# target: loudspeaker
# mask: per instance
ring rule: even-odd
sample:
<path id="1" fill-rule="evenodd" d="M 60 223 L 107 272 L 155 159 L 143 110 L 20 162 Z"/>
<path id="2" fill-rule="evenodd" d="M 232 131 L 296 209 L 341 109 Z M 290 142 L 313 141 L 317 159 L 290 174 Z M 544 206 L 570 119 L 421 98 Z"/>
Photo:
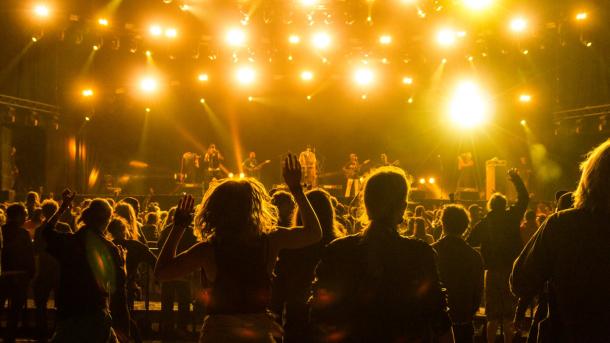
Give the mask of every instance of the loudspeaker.
<path id="1" fill-rule="evenodd" d="M 490 198 L 493 193 L 499 192 L 507 195 L 507 179 L 506 175 L 507 171 L 507 162 L 504 160 L 499 160 L 498 157 L 490 160 L 486 161 L 486 199 Z"/>

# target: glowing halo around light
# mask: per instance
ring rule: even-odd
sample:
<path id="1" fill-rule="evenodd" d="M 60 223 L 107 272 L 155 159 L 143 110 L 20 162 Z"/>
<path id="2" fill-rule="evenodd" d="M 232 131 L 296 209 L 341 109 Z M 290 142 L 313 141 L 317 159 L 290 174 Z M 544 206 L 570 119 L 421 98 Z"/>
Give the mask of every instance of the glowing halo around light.
<path id="1" fill-rule="evenodd" d="M 461 81 L 455 89 L 449 104 L 449 116 L 452 122 L 460 127 L 468 129 L 479 126 L 487 121 L 490 110 L 490 102 L 488 96 L 477 84 L 472 81 Z"/>

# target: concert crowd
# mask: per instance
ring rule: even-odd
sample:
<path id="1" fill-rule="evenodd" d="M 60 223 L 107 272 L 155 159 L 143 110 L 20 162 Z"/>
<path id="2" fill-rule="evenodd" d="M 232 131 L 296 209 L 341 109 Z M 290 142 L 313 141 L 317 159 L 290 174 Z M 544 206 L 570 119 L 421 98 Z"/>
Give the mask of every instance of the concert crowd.
<path id="1" fill-rule="evenodd" d="M 593 149 L 580 164 L 581 176 L 575 190 L 558 192 L 553 209 L 533 203 L 518 170 L 512 169 L 506 174 L 518 196 L 512 203 L 501 193 L 492 194 L 486 205 L 451 200 L 441 205 L 427 207 L 409 202 L 410 183 L 404 170 L 392 164 L 375 168 L 362 181 L 347 172 L 358 161 L 353 155 L 345 168 L 349 191 L 354 185 L 354 192 L 339 198 L 316 186 L 308 165 L 311 156 L 286 156 L 282 170 L 284 185 L 268 190 L 254 177 L 214 179 L 199 202 L 189 195 L 182 196 L 175 207 L 165 208 L 133 198 L 84 198 L 67 189 L 57 201 L 30 191 L 24 202 L 0 204 L 2 228 L 0 295 L 3 306 L 2 335 L 5 343 L 27 337 L 43 342 L 142 342 L 154 333 L 164 341 L 234 342 L 470 342 L 610 342 L 610 140 Z M 143 300 L 157 299 L 161 304 L 159 321 L 144 320 L 136 314 Z"/>

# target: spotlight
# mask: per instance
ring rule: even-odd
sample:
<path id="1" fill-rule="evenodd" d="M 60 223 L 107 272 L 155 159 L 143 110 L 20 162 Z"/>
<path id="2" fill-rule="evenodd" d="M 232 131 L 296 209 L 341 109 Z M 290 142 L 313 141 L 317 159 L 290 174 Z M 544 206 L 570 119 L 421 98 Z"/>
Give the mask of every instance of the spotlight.
<path id="1" fill-rule="evenodd" d="M 494 1 L 490 0 L 463 0 L 463 4 L 467 7 L 471 9 L 476 11 L 483 10 L 490 7 Z"/>
<path id="2" fill-rule="evenodd" d="M 237 70 L 236 75 L 237 80 L 240 84 L 247 85 L 251 84 L 255 81 L 256 75 L 256 74 L 255 70 L 249 67 L 242 67 Z"/>
<path id="3" fill-rule="evenodd" d="M 576 14 L 575 19 L 578 21 L 583 21 L 587 19 L 588 17 L 588 13 L 586 12 L 580 12 Z"/>
<path id="4" fill-rule="evenodd" d="M 300 42 L 300 37 L 297 35 L 290 35 L 289 38 L 289 43 L 292 44 L 299 44 Z"/>
<path id="5" fill-rule="evenodd" d="M 314 77 L 314 76 L 313 72 L 306 70 L 302 72 L 300 76 L 303 81 L 311 81 Z"/>
<path id="6" fill-rule="evenodd" d="M 323 32 L 319 32 L 314 34 L 312 38 L 312 45 L 318 49 L 325 49 L 329 47 L 331 42 L 331 38 L 330 37 L 327 33 Z"/>
<path id="7" fill-rule="evenodd" d="M 453 30 L 449 29 L 441 29 L 437 34 L 436 39 L 438 44 L 444 47 L 446 47 L 454 45 L 456 41 L 456 34 Z"/>
<path id="8" fill-rule="evenodd" d="M 247 98 L 249 102 L 251 102 L 255 99 L 251 96 L 247 96 L 249 97 Z"/>
<path id="9" fill-rule="evenodd" d="M 391 44 L 392 40 L 392 37 L 389 35 L 383 35 L 379 37 L 379 43 L 383 45 L 387 45 Z"/>
<path id="10" fill-rule="evenodd" d="M 109 26 L 109 22 L 108 19 L 104 18 L 99 18 L 98 20 L 98 24 L 101 26 Z"/>
<path id="11" fill-rule="evenodd" d="M 149 27 L 149 32 L 152 36 L 157 37 L 162 35 L 163 31 L 163 30 L 160 25 L 154 24 Z"/>
<path id="12" fill-rule="evenodd" d="M 245 177 L 245 173 L 241 172 L 240 171 L 239 177 L 240 179 L 244 179 Z"/>
<path id="13" fill-rule="evenodd" d="M 145 53 L 145 54 L 147 57 L 151 57 L 152 54 L 150 50 L 146 50 Z"/>
<path id="14" fill-rule="evenodd" d="M 47 18 L 50 16 L 51 12 L 50 8 L 45 4 L 38 4 L 34 6 L 33 11 L 34 15 L 39 18 L 43 18 L 41 19 Z"/>
<path id="15" fill-rule="evenodd" d="M 309 95 L 307 96 L 306 97 L 306 98 L 308 101 L 312 99 L 312 97 L 313 96 Z"/>
<path id="16" fill-rule="evenodd" d="M 523 103 L 527 103 L 531 102 L 532 98 L 533 97 L 529 94 L 525 93 L 519 96 L 519 101 Z"/>
<path id="17" fill-rule="evenodd" d="M 408 104 L 412 104 L 414 102 L 414 98 L 413 97 L 409 97 L 407 101 Z"/>
<path id="18" fill-rule="evenodd" d="M 92 48 L 94 51 L 98 51 L 100 47 L 98 46 L 100 45 L 95 44 L 97 45 L 93 45 Z"/>
<path id="19" fill-rule="evenodd" d="M 31 38 L 32 42 L 37 42 L 38 40 L 38 38 L 34 36 Z"/>
<path id="20" fill-rule="evenodd" d="M 92 89 L 86 88 L 88 89 L 83 89 L 81 93 L 83 97 L 92 97 L 94 95 L 94 91 Z"/>
<path id="21" fill-rule="evenodd" d="M 201 104 L 205 104 L 206 102 L 204 98 L 200 98 L 200 102 Z"/>
<path id="22" fill-rule="evenodd" d="M 148 113 L 152 112 L 151 111 L 151 109 L 149 108 L 145 108 L 145 112 Z"/>
<path id="23" fill-rule="evenodd" d="M 180 5 L 179 6 L 180 10 L 185 11 L 189 11 L 191 9 L 190 5 L 184 3 Z"/>
<path id="24" fill-rule="evenodd" d="M 244 44 L 246 39 L 246 35 L 244 31 L 238 28 L 231 28 L 227 33 L 225 39 L 226 37 L 226 42 L 231 46 L 240 46 Z"/>
<path id="25" fill-rule="evenodd" d="M 357 69 L 354 74 L 354 79 L 357 84 L 361 86 L 366 86 L 371 84 L 374 80 L 374 75 L 373 71 L 367 68 L 360 68 L 362 69 Z"/>
<path id="26" fill-rule="evenodd" d="M 85 116 L 85 121 L 89 122 L 91 119 L 89 116 Z"/>
<path id="27" fill-rule="evenodd" d="M 362 100 L 365 100 L 369 97 L 365 94 L 362 94 L 361 97 Z"/>
<path id="28" fill-rule="evenodd" d="M 420 178 L 419 181 L 419 183 L 423 185 L 424 184 L 426 183 L 426 179 L 424 178 Z"/>
<path id="29" fill-rule="evenodd" d="M 520 125 L 524 127 L 528 124 L 527 123 L 525 119 L 524 119 L 520 121 Z"/>
<path id="30" fill-rule="evenodd" d="M 318 0 L 300 0 L 300 3 L 304 6 L 313 6 L 317 4 L 318 2 Z"/>
<path id="31" fill-rule="evenodd" d="M 451 120 L 456 124 L 464 128 L 472 128 L 483 123 L 485 121 L 488 114 L 490 105 L 486 95 L 479 87 L 478 85 L 471 81 L 463 81 L 458 84 L 454 92 L 453 97 L 450 103 L 449 110 Z"/>
<path id="32" fill-rule="evenodd" d="M 177 29 L 173 28 L 167 28 L 165 31 L 165 36 L 168 38 L 172 39 L 176 38 L 178 34 Z"/>
<path id="33" fill-rule="evenodd" d="M 526 19 L 522 17 L 514 17 L 510 22 L 510 30 L 515 33 L 520 33 L 524 32 L 527 28 L 527 24 L 528 24 Z"/>
<path id="34" fill-rule="evenodd" d="M 431 184 L 435 184 L 436 181 L 434 177 L 430 177 L 428 180 L 428 183 Z"/>
<path id="35" fill-rule="evenodd" d="M 234 176 L 234 175 L 231 171 L 229 174 L 228 172 L 228 177 L 231 178 L 235 177 Z"/>
<path id="36" fill-rule="evenodd" d="M 148 76 L 141 79 L 139 85 L 141 91 L 145 93 L 153 93 L 157 91 L 158 89 L 158 81 L 154 77 Z"/>
<path id="37" fill-rule="evenodd" d="M 413 84 L 413 79 L 414 78 L 406 76 L 408 77 L 403 77 L 402 81 L 403 83 L 404 84 L 409 85 Z"/>
<path id="38" fill-rule="evenodd" d="M 201 82 L 207 82 L 209 79 L 208 74 L 204 73 L 202 73 L 198 75 L 198 80 Z"/>

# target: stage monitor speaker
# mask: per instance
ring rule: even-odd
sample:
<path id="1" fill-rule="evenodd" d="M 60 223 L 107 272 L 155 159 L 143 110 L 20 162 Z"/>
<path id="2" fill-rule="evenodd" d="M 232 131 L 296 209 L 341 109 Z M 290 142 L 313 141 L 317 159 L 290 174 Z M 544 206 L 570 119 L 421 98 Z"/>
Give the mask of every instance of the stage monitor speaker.
<path id="1" fill-rule="evenodd" d="M 493 158 L 493 159 L 486 161 L 486 199 L 490 198 L 493 193 L 499 192 L 507 195 L 507 179 L 506 175 L 507 171 L 507 164 L 506 160 L 500 160 L 497 158 Z"/>
<path id="2" fill-rule="evenodd" d="M 410 200 L 414 201 L 418 201 L 426 199 L 426 193 L 428 193 L 424 190 L 415 189 L 417 190 L 412 190 L 409 195 Z"/>

